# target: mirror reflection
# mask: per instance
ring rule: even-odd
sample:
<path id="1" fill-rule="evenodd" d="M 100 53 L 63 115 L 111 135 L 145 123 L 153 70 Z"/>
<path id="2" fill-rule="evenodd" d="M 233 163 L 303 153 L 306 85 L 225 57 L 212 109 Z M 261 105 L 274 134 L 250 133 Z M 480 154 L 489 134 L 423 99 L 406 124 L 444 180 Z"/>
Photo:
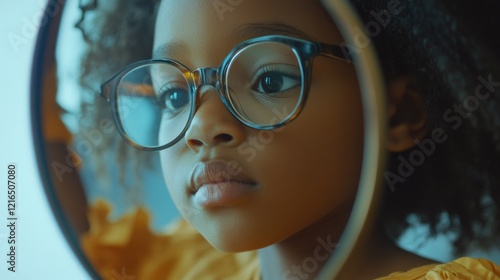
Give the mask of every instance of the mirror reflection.
<path id="1" fill-rule="evenodd" d="M 367 227 L 337 279 L 372 279 L 389 275 L 410 279 L 409 269 L 419 278 L 432 273 L 442 278 L 460 268 L 462 275 L 500 277 L 498 242 L 499 220 L 497 207 L 500 203 L 498 95 L 500 72 L 498 65 L 500 40 L 489 35 L 498 30 L 494 13 L 499 7 L 487 7 L 484 0 L 473 7 L 445 0 L 426 4 L 403 1 L 349 1 L 364 22 L 346 39 L 339 20 L 332 17 L 321 1 L 224 1 L 66 1 L 52 52 L 56 63 L 45 68 L 41 110 L 46 162 L 57 207 L 61 210 L 69 239 L 99 276 L 106 280 L 128 276 L 145 279 L 315 279 L 349 235 L 342 235 L 356 204 L 373 199 L 360 197 L 357 191 L 367 146 L 362 93 L 365 80 L 360 80 L 355 57 L 370 45 L 376 48 L 386 88 L 387 114 L 384 148 L 387 153 L 387 165 L 382 175 L 380 203 L 372 205 Z"/>

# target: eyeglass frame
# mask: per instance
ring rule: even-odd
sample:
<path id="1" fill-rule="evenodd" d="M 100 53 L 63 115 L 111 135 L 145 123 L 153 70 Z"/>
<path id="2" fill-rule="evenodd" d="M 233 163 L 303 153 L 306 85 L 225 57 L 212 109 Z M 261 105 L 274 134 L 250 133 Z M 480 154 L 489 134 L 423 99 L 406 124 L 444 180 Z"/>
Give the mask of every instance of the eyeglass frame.
<path id="1" fill-rule="evenodd" d="M 291 122 L 300 114 L 306 103 L 310 88 L 313 59 L 319 55 L 348 62 L 353 62 L 348 50 L 344 45 L 334 45 L 282 35 L 267 35 L 243 41 L 234 47 L 226 56 L 217 68 L 205 67 L 192 70 L 174 59 L 148 59 L 135 62 L 125 67 L 102 84 L 100 95 L 106 99 L 111 109 L 115 123 L 122 138 L 130 145 L 140 150 L 149 151 L 159 151 L 173 146 L 183 138 L 191 123 L 197 111 L 199 99 L 198 89 L 204 85 L 209 85 L 215 88 L 221 100 L 230 113 L 241 123 L 250 128 L 258 130 L 270 130 L 278 128 Z M 270 125 L 259 125 L 244 119 L 231 103 L 225 80 L 227 79 L 228 69 L 231 63 L 240 51 L 251 45 L 265 42 L 275 42 L 287 45 L 294 53 L 298 61 L 302 77 L 301 90 L 301 95 L 293 112 L 288 117 L 276 124 Z M 191 95 L 190 114 L 185 126 L 178 136 L 166 144 L 156 147 L 145 147 L 134 142 L 127 134 L 124 129 L 120 118 L 117 100 L 118 92 L 118 86 L 124 76 L 139 67 L 158 63 L 168 64 L 175 67 L 183 74 L 188 86 Z"/>

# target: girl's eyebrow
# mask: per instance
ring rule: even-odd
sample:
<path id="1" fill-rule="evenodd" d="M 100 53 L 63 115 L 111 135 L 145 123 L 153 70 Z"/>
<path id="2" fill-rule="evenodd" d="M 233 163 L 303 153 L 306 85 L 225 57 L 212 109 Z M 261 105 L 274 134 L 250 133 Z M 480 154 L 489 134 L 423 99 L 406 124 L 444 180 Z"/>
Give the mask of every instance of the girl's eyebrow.
<path id="1" fill-rule="evenodd" d="M 180 42 L 168 42 L 161 45 L 154 49 L 152 56 L 154 58 L 178 57 L 182 54 L 187 55 L 186 53 L 188 49 L 184 43 Z"/>
<path id="2" fill-rule="evenodd" d="M 285 35 L 299 38 L 311 41 L 317 41 L 316 39 L 304 32 L 290 25 L 278 22 L 258 22 L 246 24 L 237 29 L 233 34 L 244 39 L 252 38 L 269 35 Z M 182 55 L 187 55 L 188 47 L 182 42 L 167 42 L 154 49 L 152 56 L 154 58 L 160 58 L 179 57 Z"/>
<path id="3" fill-rule="evenodd" d="M 299 38 L 312 41 L 316 41 L 313 37 L 302 31 L 290 25 L 284 23 L 278 22 L 258 22 L 254 23 L 246 24 L 236 30 L 234 33 L 245 38 L 251 38 L 269 35 L 285 35 Z"/>

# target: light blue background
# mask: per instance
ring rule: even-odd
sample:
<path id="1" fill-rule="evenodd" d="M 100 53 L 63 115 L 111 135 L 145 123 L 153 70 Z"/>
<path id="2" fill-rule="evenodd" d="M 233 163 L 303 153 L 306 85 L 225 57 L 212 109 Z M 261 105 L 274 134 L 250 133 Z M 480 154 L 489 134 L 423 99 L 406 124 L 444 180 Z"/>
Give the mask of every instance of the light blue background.
<path id="1" fill-rule="evenodd" d="M 88 275 L 80 266 L 71 252 L 58 228 L 43 192 L 36 164 L 31 131 L 29 104 L 30 70 L 36 38 L 36 34 L 29 29 L 30 23 L 38 26 L 40 16 L 44 11 L 45 1 L 27 0 L 4 1 L 0 10 L 0 141 L 0 279 L 89 279 Z M 18 223 L 17 234 L 17 273 L 12 273 L 7 270 L 7 248 L 6 243 L 7 229 L 5 225 L 7 213 L 6 199 L 7 166 L 8 162 L 16 162 L 18 169 L 17 185 L 18 183 L 17 208 Z M 12 44 L 10 38 L 14 34 L 25 38 L 22 44 L 16 45 Z"/>

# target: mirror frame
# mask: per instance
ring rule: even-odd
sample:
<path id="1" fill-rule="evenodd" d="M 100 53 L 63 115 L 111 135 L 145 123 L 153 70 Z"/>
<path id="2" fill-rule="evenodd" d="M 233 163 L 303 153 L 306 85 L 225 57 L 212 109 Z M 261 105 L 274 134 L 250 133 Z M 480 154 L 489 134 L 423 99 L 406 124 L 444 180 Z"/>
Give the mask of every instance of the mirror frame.
<path id="1" fill-rule="evenodd" d="M 59 228 L 67 242 L 71 250 L 92 279 L 100 279 L 100 277 L 88 260 L 82 250 L 74 228 L 72 227 L 67 215 L 63 210 L 59 199 L 54 187 L 54 178 L 51 176 L 52 172 L 50 169 L 51 165 L 49 161 L 50 155 L 47 150 L 47 140 L 44 138 L 45 124 L 44 114 L 46 87 L 52 83 L 56 83 L 56 77 L 50 75 L 56 72 L 46 72 L 46 69 L 51 69 L 56 66 L 55 55 L 55 48 L 60 24 L 66 1 L 64 0 L 49 0 L 46 5 L 45 12 L 37 35 L 33 57 L 31 72 L 30 96 L 31 128 L 36 161 L 38 168 L 40 177 L 46 197 Z M 53 15 L 48 12 L 50 7 L 57 7 L 58 11 Z M 76 172 L 76 168 L 72 165 L 73 171 Z"/>
<path id="2" fill-rule="evenodd" d="M 381 191 L 382 172 L 385 165 L 385 139 L 386 131 L 385 86 L 373 44 L 370 44 L 354 54 L 355 67 L 361 82 L 361 88 L 364 118 L 364 142 L 363 161 L 358 192 L 351 216 L 339 242 L 341 245 L 327 262 L 321 272 L 318 279 L 330 279 L 341 277 L 348 269 L 349 260 L 356 257 L 356 251 L 363 247 L 363 243 L 367 238 L 373 226 L 374 216 L 377 212 Z M 83 253 L 74 230 L 70 225 L 68 215 L 64 212 L 54 186 L 54 181 L 51 173 L 44 132 L 44 95 L 47 84 L 51 82 L 56 83 L 56 78 L 50 76 L 51 72 L 43 71 L 56 66 L 55 55 L 55 49 L 58 31 L 64 8 L 65 0 L 48 0 L 47 9 L 52 5 L 59 6 L 60 12 L 54 16 L 46 17 L 47 21 L 40 27 L 35 47 L 31 78 L 31 97 L 30 101 L 32 130 L 37 164 L 45 193 L 59 227 L 73 252 L 86 270 L 93 279 L 101 278 Z M 355 27 L 363 25 L 352 5 L 346 0 L 322 0 L 323 4 L 327 9 L 340 30 L 348 45 L 355 45 L 353 37 Z"/>
<path id="3" fill-rule="evenodd" d="M 356 30 L 364 30 L 364 25 L 354 7 L 346 0 L 320 0 L 330 13 L 331 17 L 339 29 L 348 47 L 355 46 L 356 52 L 351 51 L 357 74 L 360 81 L 364 119 L 364 143 L 363 160 L 357 194 L 351 215 L 339 241 L 339 245 L 332 257 L 328 260 L 318 278 L 319 279 L 343 279 L 358 268 L 349 267 L 349 261 L 358 257 L 371 235 L 379 210 L 380 201 L 382 197 L 382 190 L 383 172 L 385 168 L 387 154 L 385 144 L 387 132 L 387 125 L 385 84 L 377 53 L 371 41 L 365 46 L 358 48 L 353 35 L 357 34 Z"/>

